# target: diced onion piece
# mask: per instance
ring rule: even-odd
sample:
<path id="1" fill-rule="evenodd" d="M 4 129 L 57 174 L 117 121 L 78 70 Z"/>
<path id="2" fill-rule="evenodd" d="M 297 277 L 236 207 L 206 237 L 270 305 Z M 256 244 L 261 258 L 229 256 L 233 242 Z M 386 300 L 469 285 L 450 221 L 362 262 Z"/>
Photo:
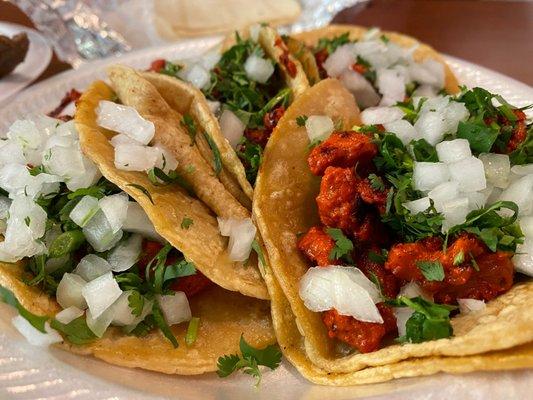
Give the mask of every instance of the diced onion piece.
<path id="1" fill-rule="evenodd" d="M 89 187 L 97 183 L 101 176 L 102 176 L 100 172 L 93 162 L 86 157 L 82 155 L 82 160 L 84 167 L 84 171 L 67 179 L 66 180 L 66 185 L 69 190 L 74 191 L 78 189 L 83 188 Z"/>
<path id="2" fill-rule="evenodd" d="M 263 84 L 267 82 L 270 77 L 274 72 L 274 66 L 271 61 L 258 56 L 252 53 L 246 60 L 244 66 L 245 71 L 248 78 L 252 80 Z"/>
<path id="3" fill-rule="evenodd" d="M 94 254 L 88 254 L 81 259 L 76 268 L 73 272 L 78 275 L 82 277 L 85 281 L 91 281 L 111 271 L 111 266 L 108 261 Z"/>
<path id="4" fill-rule="evenodd" d="M 109 307 L 97 317 L 93 316 L 89 308 L 86 313 L 86 322 L 88 327 L 96 336 L 101 338 L 111 323 L 113 319 L 113 311 L 114 311 L 113 307 Z"/>
<path id="5" fill-rule="evenodd" d="M 259 24 L 252 24 L 249 29 L 250 37 L 254 42 L 258 42 L 260 30 L 261 30 L 261 25 Z"/>
<path id="6" fill-rule="evenodd" d="M 444 67 L 442 63 L 432 59 L 427 59 L 421 62 L 417 62 L 410 64 L 408 68 L 410 77 L 410 79 L 420 84 L 427 85 L 439 89 L 444 87 L 444 83 L 445 77 Z"/>
<path id="7" fill-rule="evenodd" d="M 219 101 L 215 101 L 207 100 L 207 104 L 211 113 L 216 114 L 219 112 L 221 104 Z"/>
<path id="8" fill-rule="evenodd" d="M 105 215 L 110 225 L 113 232 L 114 233 L 121 229 L 125 220 L 127 216 L 127 208 L 129 203 L 127 194 L 123 192 L 117 194 L 106 196 L 100 199 L 98 203 L 100 208 Z"/>
<path id="9" fill-rule="evenodd" d="M 110 140 L 110 142 L 114 148 L 115 147 L 121 145 L 136 145 L 140 146 L 144 144 L 136 140 L 125 134 L 120 134 L 114 135 Z"/>
<path id="10" fill-rule="evenodd" d="M 7 219 L 7 218 L 9 214 L 9 209 L 11 204 L 11 200 L 8 198 L 4 196 L 0 196 L 0 219 Z"/>
<path id="11" fill-rule="evenodd" d="M 34 121 L 28 120 L 17 120 L 10 126 L 6 136 L 23 148 L 36 149 L 40 146 L 44 136 L 39 131 Z"/>
<path id="12" fill-rule="evenodd" d="M 529 216 L 527 217 L 523 217 L 519 219 L 519 223 L 522 231 L 524 235 L 525 236 L 533 239 L 533 216 Z"/>
<path id="13" fill-rule="evenodd" d="M 122 293 L 122 291 L 119 287 L 111 272 L 109 272 L 87 283 L 82 290 L 82 294 L 86 301 L 91 314 L 92 318 L 97 318 L 108 308 L 115 302 Z"/>
<path id="14" fill-rule="evenodd" d="M 358 105 L 362 109 L 377 106 L 380 101 L 380 97 L 368 80 L 366 79 L 360 74 L 351 69 L 347 69 L 340 75 L 339 79 L 343 84 L 354 96 Z"/>
<path id="15" fill-rule="evenodd" d="M 305 123 L 307 134 L 311 143 L 317 140 L 324 140 L 328 138 L 334 130 L 334 124 L 330 117 L 322 115 L 313 115 L 308 117 Z"/>
<path id="16" fill-rule="evenodd" d="M 319 312 L 335 309 L 339 314 L 351 316 L 358 320 L 368 322 L 383 323 L 383 319 L 375 304 L 382 301 L 379 291 L 373 283 L 358 269 L 354 267 L 334 266 L 311 268 L 303 275 L 300 281 L 299 295 L 304 302 L 306 307 L 312 311 Z"/>
<path id="17" fill-rule="evenodd" d="M 458 182 L 460 190 L 464 192 L 478 191 L 486 188 L 486 181 L 483 163 L 481 160 L 475 157 L 471 157 L 449 164 L 448 167 L 450 172 L 451 180 Z"/>
<path id="18" fill-rule="evenodd" d="M 415 282 L 409 282 L 400 288 L 399 296 L 404 296 L 410 298 L 421 297 L 426 300 L 433 301 L 433 296 L 429 293 L 425 291 Z"/>
<path id="19" fill-rule="evenodd" d="M 98 252 L 107 251 L 116 245 L 123 235 L 122 229 L 114 233 L 105 215 L 102 211 L 98 211 L 95 215 L 83 229 L 84 235 L 91 246 Z"/>
<path id="20" fill-rule="evenodd" d="M 160 306 L 166 321 L 169 326 L 174 325 L 185 321 L 189 321 L 192 317 L 192 315 L 188 300 L 184 292 L 178 292 L 173 295 L 157 295 L 156 298 Z"/>
<path id="21" fill-rule="evenodd" d="M 405 120 L 398 120 L 383 124 L 386 131 L 393 133 L 400 139 L 406 147 L 411 141 L 420 138 L 416 130 L 413 125 L 409 122 Z"/>
<path id="22" fill-rule="evenodd" d="M 127 212 L 127 216 L 123 226 L 123 230 L 129 232 L 138 233 L 145 237 L 161 242 L 164 240 L 161 237 L 156 231 L 153 224 L 150 220 L 145 212 L 139 204 L 135 202 L 130 201 L 128 207 Z"/>
<path id="23" fill-rule="evenodd" d="M 415 162 L 413 170 L 413 187 L 417 190 L 430 190 L 443 183 L 448 181 L 450 177 L 448 167 L 446 164 L 439 162 Z"/>
<path id="24" fill-rule="evenodd" d="M 438 155 L 439 161 L 446 163 L 451 163 L 459 161 L 468 158 L 472 156 L 468 140 L 464 139 L 455 139 L 448 141 L 444 141 L 436 145 L 436 150 Z"/>
<path id="25" fill-rule="evenodd" d="M 489 183 L 496 187 L 505 189 L 509 184 L 509 178 L 511 170 L 509 155 L 505 154 L 486 153 L 479 155 L 479 158 L 482 162 L 484 166 L 485 174 L 488 183 Z"/>
<path id="26" fill-rule="evenodd" d="M 220 60 L 222 56 L 222 54 L 217 50 L 219 49 L 214 49 L 202 55 L 200 59 L 200 63 L 205 69 L 209 71 L 213 69 Z"/>
<path id="27" fill-rule="evenodd" d="M 394 307 L 393 310 L 396 319 L 396 323 L 398 331 L 398 336 L 401 337 L 406 335 L 406 323 L 413 314 L 414 310 L 408 307 Z"/>
<path id="28" fill-rule="evenodd" d="M 186 71 L 185 79 L 198 89 L 202 89 L 207 86 L 210 80 L 210 75 L 208 71 L 200 65 L 196 64 Z"/>
<path id="29" fill-rule="evenodd" d="M 404 74 L 400 70 L 395 68 L 396 69 L 379 69 L 377 72 L 376 85 L 383 96 L 379 104 L 382 106 L 391 106 L 404 100 L 406 95 L 406 79 Z"/>
<path id="30" fill-rule="evenodd" d="M 68 147 L 54 146 L 46 151 L 43 156 L 42 164 L 50 174 L 66 178 L 71 178 L 80 174 L 80 172 L 85 172 L 85 166 L 83 162 L 82 154 L 78 147 Z"/>
<path id="31" fill-rule="evenodd" d="M 520 272 L 533 278 L 533 237 L 526 237 L 523 243 L 518 245 L 515 254 L 512 259 L 516 271 Z"/>
<path id="32" fill-rule="evenodd" d="M 500 200 L 511 201 L 517 204 L 519 208 L 519 216 L 530 215 L 533 211 L 533 174 L 530 175 L 526 175 L 510 184 L 500 195 Z M 507 215 L 511 211 L 503 210 L 502 212 Z"/>
<path id="33" fill-rule="evenodd" d="M 229 109 L 224 109 L 221 115 L 219 120 L 221 131 L 224 136 L 228 141 L 233 148 L 236 148 L 244 133 L 245 127 L 244 123 Z"/>
<path id="34" fill-rule="evenodd" d="M 89 222 L 95 215 L 99 210 L 99 202 L 97 198 L 87 195 L 85 195 L 76 205 L 72 210 L 69 215 L 70 219 L 74 222 L 81 227 L 85 227 Z"/>
<path id="35" fill-rule="evenodd" d="M 445 182 L 440 184 L 434 188 L 428 193 L 428 197 L 433 200 L 435 208 L 438 212 L 442 211 L 443 204 L 448 201 L 457 198 L 459 195 L 459 186 L 457 182 Z"/>
<path id="36" fill-rule="evenodd" d="M 30 324 L 26 319 L 19 315 L 12 319 L 12 323 L 17 330 L 21 333 L 30 344 L 34 346 L 39 346 L 46 347 L 52 344 L 61 342 L 64 340 L 59 333 L 55 330 L 51 328 L 48 322 L 45 323 L 45 327 L 46 333 L 41 332 Z"/>
<path id="37" fill-rule="evenodd" d="M 475 299 L 463 298 L 464 299 L 458 298 L 457 301 L 459 305 L 460 312 L 463 314 L 468 314 L 468 313 L 480 311 L 485 309 L 486 305 L 484 301 Z"/>
<path id="38" fill-rule="evenodd" d="M 74 306 L 71 306 L 65 309 L 64 309 L 55 315 L 55 319 L 61 323 L 63 324 L 67 324 L 74 320 L 75 319 L 80 317 L 84 314 L 84 310 L 78 308 Z"/>
<path id="39" fill-rule="evenodd" d="M 341 75 L 344 71 L 356 62 L 356 60 L 353 49 L 353 46 L 349 44 L 340 46 L 330 55 L 328 57 L 323 64 L 324 68 L 326 71 L 329 77 L 337 77 Z"/>
<path id="40" fill-rule="evenodd" d="M 458 196 L 467 198 L 469 203 L 469 210 L 474 210 L 482 208 L 486 203 L 486 195 L 481 192 L 469 192 L 465 193 L 463 192 L 458 195 Z"/>
<path id="41" fill-rule="evenodd" d="M 416 214 L 422 212 L 423 212 L 429 208 L 431 204 L 430 203 L 430 199 L 429 197 L 425 197 L 419 199 L 403 203 L 402 206 L 409 210 L 411 214 Z"/>
<path id="42" fill-rule="evenodd" d="M 142 311 L 140 315 L 136 317 L 135 318 L 132 323 L 128 325 L 123 328 L 128 333 L 132 331 L 140 322 L 144 320 L 146 316 L 152 312 L 153 304 L 153 300 L 150 300 L 146 298 L 144 298 L 144 303 Z"/>
<path id="43" fill-rule="evenodd" d="M 533 164 L 526 164 L 524 165 L 516 165 L 511 168 L 511 172 L 514 174 L 522 176 L 525 175 L 533 174 Z"/>
<path id="44" fill-rule="evenodd" d="M 161 152 L 157 148 L 130 144 L 120 144 L 115 147 L 115 153 L 114 164 L 117 169 L 129 171 L 146 171 L 154 167 L 157 163 L 160 157 Z"/>
<path id="45" fill-rule="evenodd" d="M 366 125 L 383 124 L 389 123 L 395 121 L 402 119 L 405 114 L 400 108 L 396 107 L 370 107 L 361 112 L 361 117 L 362 123 Z"/>
<path id="46" fill-rule="evenodd" d="M 229 218 L 228 219 L 217 217 L 219 228 L 223 236 L 229 236 L 228 251 L 230 260 L 235 261 L 246 261 L 249 257 L 252 246 L 252 243 L 255 237 L 257 229 L 250 218 L 240 219 Z"/>
<path id="47" fill-rule="evenodd" d="M 141 143 L 147 145 L 153 139 L 155 132 L 155 127 L 153 122 L 145 119 L 139 114 L 135 108 L 118 104 L 105 100 L 101 100 L 96 110 L 97 120 L 97 124 L 102 127 L 116 132 L 124 134 Z"/>
<path id="48" fill-rule="evenodd" d="M 21 146 L 19 144 L 9 140 L 10 141 L 0 141 L 0 166 L 12 163 L 12 164 L 16 164 L 25 165 L 27 162 L 22 150 Z"/>
<path id="49" fill-rule="evenodd" d="M 112 314 L 113 318 L 111 324 L 118 326 L 124 326 L 131 325 L 135 321 L 136 317 L 132 312 L 132 310 L 129 305 L 129 301 L 128 299 L 132 292 L 131 290 L 127 291 L 124 291 L 112 306 Z"/>
<path id="50" fill-rule="evenodd" d="M 142 244 L 142 236 L 137 234 L 133 234 L 126 240 L 119 243 L 109 254 L 107 259 L 114 272 L 121 272 L 130 269 L 138 260 L 141 252 Z"/>
<path id="51" fill-rule="evenodd" d="M 56 298 L 61 307 L 65 309 L 73 306 L 82 309 L 87 308 L 87 304 L 83 295 L 83 291 L 87 283 L 81 276 L 71 273 L 65 273 L 58 285 L 56 292 Z"/>
<path id="52" fill-rule="evenodd" d="M 9 223 L 14 222 L 18 225 L 24 224 L 30 231 L 33 238 L 38 239 L 42 237 L 45 233 L 46 227 L 47 215 L 43 208 L 34 202 L 31 198 L 24 196 L 16 196 L 11 203 L 9 210 Z"/>
<path id="53" fill-rule="evenodd" d="M 444 109 L 445 121 L 445 133 L 454 134 L 457 132 L 458 125 L 460 121 L 466 121 L 470 114 L 464 103 L 451 100 Z"/>
<path id="54" fill-rule="evenodd" d="M 450 200 L 444 203 L 442 207 L 442 213 L 444 216 L 444 220 L 442 225 L 442 229 L 443 233 L 447 232 L 451 228 L 464 222 L 469 211 L 469 203 L 468 198 L 455 198 L 457 199 Z"/>
<path id="55" fill-rule="evenodd" d="M 170 173 L 168 172 L 173 171 L 178 167 L 178 162 L 174 156 L 165 146 L 160 143 L 155 142 L 154 147 L 160 151 L 161 155 L 156 166 L 163 170 L 166 173 Z"/>
<path id="56" fill-rule="evenodd" d="M 442 141 L 443 137 L 446 132 L 446 128 L 445 117 L 441 111 L 430 111 L 428 112 L 421 112 L 418 119 L 415 123 L 415 128 L 426 141 L 433 146 Z"/>

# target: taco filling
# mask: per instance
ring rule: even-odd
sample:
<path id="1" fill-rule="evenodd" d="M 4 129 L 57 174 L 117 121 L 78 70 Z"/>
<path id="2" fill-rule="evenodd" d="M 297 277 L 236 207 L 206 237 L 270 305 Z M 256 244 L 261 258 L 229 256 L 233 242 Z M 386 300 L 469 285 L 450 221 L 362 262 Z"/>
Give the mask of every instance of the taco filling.
<path id="1" fill-rule="evenodd" d="M 201 59 L 180 61 L 174 63 L 164 60 L 155 60 L 149 70 L 178 77 L 191 83 L 202 91 L 209 103 L 212 111 L 218 118 L 222 133 L 234 149 L 245 168 L 247 180 L 254 185 L 264 149 L 274 128 L 295 95 L 287 81 L 295 78 L 300 72 L 297 65 L 298 61 L 294 60 L 282 38 L 269 28 L 256 26 L 251 28 L 250 38 L 243 38 L 236 32 L 234 44 L 220 54 L 216 52 L 207 53 Z M 278 60 L 274 61 L 265 47 L 265 42 L 279 54 Z M 258 36 L 262 34 L 266 37 L 262 41 Z M 269 33 L 259 33 L 265 29 Z"/>
<path id="2" fill-rule="evenodd" d="M 330 119 L 325 116 L 303 116 L 312 148 L 307 159 L 310 171 L 321 179 L 316 202 L 320 223 L 302 234 L 298 241 L 298 249 L 313 265 L 300 280 L 299 295 L 309 310 L 321 313 L 329 336 L 362 353 L 372 352 L 393 341 L 416 343 L 453 336 L 450 318 L 458 312 L 474 312 L 484 308 L 486 303 L 510 290 L 520 273 L 533 276 L 533 202 L 533 125 L 527 122 L 524 110 L 512 106 L 500 97 L 480 88 L 473 88 L 456 96 L 416 97 L 395 105 L 364 110 L 361 115 L 363 125 L 354 127 L 352 131 L 334 131 L 331 119 L 329 129 L 317 135 L 316 121 Z M 388 44 L 378 37 L 370 42 L 370 48 L 378 41 Z M 340 38 L 330 44 L 345 45 Z"/>
<path id="3" fill-rule="evenodd" d="M 102 176 L 93 162 L 82 153 L 74 121 L 64 123 L 50 117 L 40 116 L 32 119 L 20 120 L 11 125 L 0 150 L 2 165 L 0 170 L 1 206 L 1 226 L 4 241 L 0 243 L 0 261 L 7 263 L 23 262 L 25 273 L 22 279 L 26 285 L 37 287 L 55 298 L 62 309 L 44 329 L 41 319 L 26 312 L 17 317 L 15 326 L 31 340 L 46 344 L 62 341 L 58 331 L 74 344 L 84 344 L 102 337 L 109 326 L 120 326 L 126 334 L 143 336 L 156 327 L 177 347 L 177 341 L 169 326 L 194 320 L 190 341 L 197 333 L 198 321 L 192 318 L 189 300 L 211 284 L 183 255 L 164 240 L 157 232 L 141 206 L 115 185 Z M 8 298 L 7 289 L 1 288 L 4 300 Z M 184 221 L 182 225 L 193 224 L 192 220 Z M 135 162 L 143 162 L 140 154 Z"/>
<path id="4" fill-rule="evenodd" d="M 319 75 L 322 79 L 330 77 L 339 79 L 348 90 L 354 95 L 360 108 L 364 109 L 369 107 L 394 105 L 398 102 L 403 102 L 413 96 L 433 97 L 442 92 L 445 86 L 445 69 L 443 63 L 433 59 L 428 59 L 421 61 L 415 61 L 413 55 L 419 45 L 403 47 L 393 41 L 378 29 L 374 28 L 367 31 L 359 40 L 350 39 L 350 31 L 331 37 L 320 38 L 312 49 L 315 59 L 315 65 L 308 68 L 308 74 Z"/>

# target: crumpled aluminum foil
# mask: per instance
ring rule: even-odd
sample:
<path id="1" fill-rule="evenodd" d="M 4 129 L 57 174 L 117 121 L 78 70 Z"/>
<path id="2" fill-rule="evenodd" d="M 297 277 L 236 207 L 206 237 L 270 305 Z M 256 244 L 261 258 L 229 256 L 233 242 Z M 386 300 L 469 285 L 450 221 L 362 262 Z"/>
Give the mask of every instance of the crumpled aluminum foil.
<path id="1" fill-rule="evenodd" d="M 165 43 L 158 35 L 153 25 L 153 2 L 149 0 L 10 0 L 24 11 L 34 23 L 37 29 L 46 36 L 53 46 L 59 58 L 69 63 L 75 68 L 88 61 L 122 54 L 136 48 L 140 48 Z M 302 14 L 295 23 L 281 28 L 282 32 L 298 32 L 323 26 L 330 22 L 335 15 L 343 9 L 368 0 L 300 0 L 302 7 Z"/>

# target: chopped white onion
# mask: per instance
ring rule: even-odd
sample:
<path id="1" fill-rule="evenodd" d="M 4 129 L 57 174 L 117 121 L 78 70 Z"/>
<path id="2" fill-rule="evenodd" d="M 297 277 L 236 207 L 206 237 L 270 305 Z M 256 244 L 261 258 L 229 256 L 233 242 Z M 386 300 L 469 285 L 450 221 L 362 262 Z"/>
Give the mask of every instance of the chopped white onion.
<path id="1" fill-rule="evenodd" d="M 383 124 L 386 131 L 393 133 L 400 139 L 406 147 L 411 141 L 419 138 L 418 133 L 414 127 L 411 123 L 407 121 L 402 119 L 403 120 L 399 120 L 390 122 Z"/>
<path id="2" fill-rule="evenodd" d="M 146 213 L 138 203 L 130 201 L 128 207 L 127 212 L 127 216 L 123 226 L 123 230 L 129 232 L 138 233 L 145 237 L 161 242 L 163 242 L 162 238 L 156 231 L 153 224 L 148 217 Z"/>
<path id="3" fill-rule="evenodd" d="M 488 183 L 489 183 L 496 187 L 505 189 L 508 186 L 511 169 L 509 156 L 505 154 L 485 153 L 479 155 L 479 158 L 482 162 L 484 166 L 485 174 Z"/>
<path id="4" fill-rule="evenodd" d="M 46 151 L 43 156 L 42 164 L 50 174 L 56 175 L 65 178 L 71 178 L 85 172 L 85 166 L 83 162 L 82 154 L 75 145 L 75 148 L 70 147 L 54 146 Z"/>
<path id="5" fill-rule="evenodd" d="M 128 195 L 123 192 L 120 193 L 103 197 L 98 202 L 99 207 L 105 215 L 110 225 L 113 232 L 114 233 L 121 229 L 125 220 L 127 216 L 128 200 Z"/>
<path id="6" fill-rule="evenodd" d="M 228 109 L 224 109 L 221 115 L 219 120 L 221 131 L 224 136 L 228 141 L 233 148 L 236 148 L 240 141 L 244 133 L 245 125 L 232 111 Z"/>
<path id="7" fill-rule="evenodd" d="M 122 229 L 114 233 L 109 222 L 102 211 L 98 211 L 83 229 L 84 235 L 91 246 L 98 252 L 107 251 L 116 245 L 123 235 Z"/>
<path id="8" fill-rule="evenodd" d="M 113 307 L 109 307 L 97 317 L 93 316 L 89 308 L 86 313 L 86 322 L 88 327 L 97 337 L 101 338 L 111 323 L 113 319 L 113 314 L 114 310 Z"/>
<path id="9" fill-rule="evenodd" d="M 144 320 L 146 316 L 152 312 L 153 304 L 153 300 L 150 300 L 146 298 L 144 298 L 144 303 L 142 311 L 140 315 L 136 317 L 135 318 L 132 323 L 128 325 L 123 328 L 128 333 L 132 331 L 140 322 Z"/>
<path id="10" fill-rule="evenodd" d="M 39 148 L 44 137 L 43 136 L 37 127 L 34 121 L 28 120 L 16 120 L 10 127 L 7 134 L 7 137 L 24 149 L 24 148 L 35 149 Z"/>
<path id="11" fill-rule="evenodd" d="M 486 188 L 486 180 L 483 162 L 479 159 L 475 157 L 471 157 L 449 164 L 448 166 L 451 178 L 451 180 L 456 181 L 459 185 L 459 189 L 464 192 L 478 191 Z"/>
<path id="12" fill-rule="evenodd" d="M 517 204 L 519 208 L 519 216 L 530 215 L 533 211 L 533 174 L 530 175 L 526 175 L 510 184 L 500 195 L 500 200 L 511 201 Z M 503 210 L 502 212 L 507 215 L 511 211 Z"/>
<path id="13" fill-rule="evenodd" d="M 305 122 L 305 126 L 307 134 L 311 143 L 317 140 L 324 140 L 328 138 L 334 130 L 334 124 L 330 117 L 322 115 L 310 115 Z"/>
<path id="14" fill-rule="evenodd" d="M 133 234 L 126 240 L 119 243 L 108 255 L 107 260 L 111 266 L 114 272 L 121 272 L 129 269 L 138 261 L 141 251 L 143 239 L 141 235 Z"/>
<path id="15" fill-rule="evenodd" d="M 174 156 L 173 153 L 168 150 L 165 146 L 157 142 L 154 144 L 154 148 L 158 149 L 160 153 L 160 157 L 158 157 L 158 161 L 156 166 L 161 169 L 167 174 L 171 171 L 173 171 L 178 167 L 178 162 Z"/>
<path id="16" fill-rule="evenodd" d="M 30 344 L 34 346 L 39 346 L 46 347 L 52 344 L 62 342 L 63 340 L 60 334 L 55 330 L 51 328 L 48 322 L 45 323 L 45 329 L 46 333 L 41 332 L 30 324 L 26 319 L 19 315 L 12 319 L 12 323 L 17 330 L 21 333 Z"/>
<path id="17" fill-rule="evenodd" d="M 111 324 L 118 326 L 124 326 L 131 325 L 135 321 L 136 317 L 132 312 L 132 310 L 129 305 L 129 301 L 128 299 L 132 292 L 131 290 L 127 291 L 124 291 L 111 307 L 113 308 L 112 312 L 113 318 Z"/>
<path id="18" fill-rule="evenodd" d="M 533 278 L 533 237 L 526 237 L 523 243 L 517 246 L 516 252 L 512 259 L 516 271 L 520 272 Z"/>
<path id="19" fill-rule="evenodd" d="M 511 168 L 512 173 L 520 176 L 533 174 L 533 164 L 526 164 L 524 165 L 516 165 Z"/>
<path id="20" fill-rule="evenodd" d="M 198 89 L 203 89 L 209 83 L 210 79 L 210 75 L 208 71 L 200 65 L 196 64 L 187 70 L 185 79 Z"/>
<path id="21" fill-rule="evenodd" d="M 427 59 L 421 62 L 417 62 L 410 64 L 408 68 L 410 77 L 411 80 L 424 85 L 429 85 L 436 88 L 441 88 L 444 86 L 444 82 L 445 76 L 444 67 L 442 63 L 432 59 Z"/>
<path id="22" fill-rule="evenodd" d="M 323 64 L 324 68 L 326 71 L 329 77 L 337 77 L 341 75 L 344 71 L 356 62 L 356 59 L 353 50 L 353 46 L 349 44 L 344 45 L 340 46 L 331 54 L 328 57 Z"/>
<path id="23" fill-rule="evenodd" d="M 146 171 L 156 166 L 161 156 L 161 151 L 154 147 L 150 147 L 146 146 L 129 144 L 120 144 L 115 147 L 115 153 L 114 164 L 117 169 L 129 171 Z"/>
<path id="24" fill-rule="evenodd" d="M 84 170 L 77 175 L 72 176 L 66 180 L 66 185 L 69 190 L 74 191 L 78 189 L 83 188 L 89 187 L 97 183 L 101 176 L 102 176 L 100 172 L 93 162 L 86 157 L 82 155 L 82 161 L 84 166 Z"/>
<path id="25" fill-rule="evenodd" d="M 458 298 L 457 301 L 459 305 L 460 311 L 462 314 L 466 314 L 483 310 L 487 307 L 484 301 L 475 299 L 463 298 L 465 299 Z"/>
<path id="26" fill-rule="evenodd" d="M 74 306 L 71 306 L 65 309 L 64 309 L 55 315 L 55 319 L 61 323 L 64 324 L 68 324 L 75 319 L 80 317 L 84 314 L 84 310 L 78 308 Z"/>
<path id="27" fill-rule="evenodd" d="M 415 128 L 426 141 L 433 146 L 442 141 L 443 136 L 446 132 L 446 128 L 445 117 L 441 111 L 436 111 L 434 112 L 430 111 L 423 113 L 421 112 L 418 119 L 415 123 Z"/>
<path id="28" fill-rule="evenodd" d="M 377 106 L 380 101 L 380 97 L 370 82 L 357 72 L 351 69 L 347 69 L 340 75 L 339 79 L 343 84 L 354 96 L 358 105 L 362 109 Z"/>
<path id="29" fill-rule="evenodd" d="M 250 37 L 254 42 L 258 42 L 260 30 L 261 30 L 261 25 L 257 23 L 252 25 L 251 25 L 249 29 Z"/>
<path id="30" fill-rule="evenodd" d="M 161 308 L 167 324 L 171 326 L 185 321 L 189 321 L 192 317 L 192 315 L 188 300 L 184 292 L 178 292 L 180 291 L 174 293 L 174 295 L 157 295 L 156 298 Z"/>
<path id="31" fill-rule="evenodd" d="M 431 98 L 437 96 L 438 93 L 436 89 L 430 85 L 424 85 L 421 85 L 415 89 L 411 96 L 413 99 L 420 98 Z"/>
<path id="32" fill-rule="evenodd" d="M 153 139 L 155 132 L 155 127 L 152 121 L 147 120 L 140 115 L 135 108 L 118 104 L 105 100 L 101 100 L 96 110 L 97 120 L 98 125 L 107 129 L 124 134 L 141 143 L 147 145 Z"/>
<path id="33" fill-rule="evenodd" d="M 467 193 L 462 192 L 458 196 L 467 198 L 469 203 L 469 210 L 474 210 L 482 208 L 486 203 L 487 196 L 484 193 L 480 192 L 465 192 Z"/>
<path id="34" fill-rule="evenodd" d="M 114 148 L 115 147 L 121 145 L 136 145 L 140 146 L 144 144 L 136 140 L 125 134 L 120 134 L 114 135 L 110 140 L 110 142 Z"/>
<path id="35" fill-rule="evenodd" d="M 273 63 L 269 60 L 265 59 L 254 54 L 251 54 L 246 60 L 244 66 L 245 71 L 248 78 L 252 80 L 263 84 L 267 82 L 270 77 L 274 72 L 274 67 Z"/>
<path id="36" fill-rule="evenodd" d="M 438 212 L 442 211 L 443 204 L 448 201 L 457 198 L 459 194 L 459 186 L 457 182 L 445 182 L 440 184 L 434 188 L 428 193 L 428 197 L 433 200 L 435 208 Z"/>
<path id="37" fill-rule="evenodd" d="M 530 216 L 526 217 L 522 217 L 519 219 L 519 223 L 522 231 L 524 235 L 528 238 L 532 238 L 533 240 L 533 216 Z"/>
<path id="38" fill-rule="evenodd" d="M 442 229 L 443 233 L 447 232 L 452 226 L 458 225 L 464 222 L 469 211 L 469 202 L 468 198 L 457 198 L 445 202 L 442 206 L 442 213 L 444 216 L 444 220 L 442 225 Z"/>
<path id="39" fill-rule="evenodd" d="M 217 217 L 218 222 L 221 233 L 224 236 L 229 236 L 228 251 L 229 259 L 233 261 L 246 261 L 249 257 L 252 246 L 252 243 L 255 237 L 257 229 L 250 218 L 241 219 L 225 218 Z"/>
<path id="40" fill-rule="evenodd" d="M 218 49 L 214 49 L 202 55 L 199 60 L 202 67 L 209 71 L 213 69 L 220 60 L 222 56 L 222 55 Z"/>
<path id="41" fill-rule="evenodd" d="M 379 104 L 382 106 L 391 106 L 399 102 L 403 101 L 406 95 L 406 78 L 402 70 L 395 68 L 393 69 L 378 69 L 376 81 L 376 85 L 383 96 Z"/>
<path id="42" fill-rule="evenodd" d="M 408 307 L 394 307 L 393 310 L 396 319 L 396 323 L 398 331 L 398 336 L 401 337 L 406 334 L 406 323 L 413 314 L 414 310 Z"/>
<path id="43" fill-rule="evenodd" d="M 361 112 L 361 119 L 363 124 L 367 125 L 380 124 L 384 124 L 388 123 L 402 119 L 405 114 L 400 108 L 396 107 L 370 107 Z"/>
<path id="44" fill-rule="evenodd" d="M 74 222 L 79 226 L 82 227 L 86 226 L 99 210 L 99 202 L 97 198 L 87 195 L 85 195 L 76 205 L 72 210 L 69 215 L 70 219 Z"/>
<path id="45" fill-rule="evenodd" d="M 81 276 L 71 273 L 65 273 L 57 287 L 56 294 L 57 302 L 65 309 L 73 306 L 83 310 L 88 307 L 85 299 L 83 296 L 83 291 L 87 283 Z"/>
<path id="46" fill-rule="evenodd" d="M 109 272 L 87 283 L 82 290 L 82 294 L 86 301 L 88 307 L 91 312 L 92 318 L 97 318 L 108 308 L 115 302 L 122 293 L 122 291 L 119 287 L 111 272 Z"/>
<path id="47" fill-rule="evenodd" d="M 409 282 L 400 288 L 399 296 L 404 296 L 410 298 L 420 297 L 424 299 L 429 301 L 433 301 L 433 296 L 429 293 L 425 291 L 415 282 Z"/>
<path id="48" fill-rule="evenodd" d="M 446 163 L 451 163 L 463 160 L 472 156 L 468 140 L 464 139 L 453 139 L 455 140 L 445 141 L 441 142 L 436 145 L 436 150 L 438 155 L 439 161 Z"/>
<path id="49" fill-rule="evenodd" d="M 73 272 L 78 275 L 82 277 L 85 281 L 91 281 L 111 271 L 111 266 L 108 261 L 100 257 L 95 254 L 88 254 L 82 258 Z"/>
<path id="50" fill-rule="evenodd" d="M 432 189 L 443 183 L 448 181 L 450 177 L 448 167 L 446 164 L 439 162 L 415 162 L 413 169 L 413 186 L 415 189 L 423 191 Z"/>
<path id="51" fill-rule="evenodd" d="M 431 204 L 430 203 L 430 199 L 429 197 L 425 197 L 419 199 L 403 203 L 402 206 L 409 210 L 411 214 L 416 214 L 422 212 L 423 212 L 429 208 Z"/>
<path id="52" fill-rule="evenodd" d="M 0 166 L 8 164 L 15 164 L 26 165 L 27 161 L 19 144 L 8 140 L 0 141 Z"/>
<path id="53" fill-rule="evenodd" d="M 358 269 L 354 267 L 334 266 L 310 268 L 302 277 L 300 281 L 299 295 L 308 309 L 318 312 L 334 309 L 342 315 L 349 315 L 358 320 L 368 322 L 383 323 L 383 319 L 375 304 L 382 301 L 379 291 L 373 283 Z"/>
<path id="54" fill-rule="evenodd" d="M 206 100 L 209 110 L 214 114 L 218 114 L 221 104 L 219 101 L 216 101 Z"/>

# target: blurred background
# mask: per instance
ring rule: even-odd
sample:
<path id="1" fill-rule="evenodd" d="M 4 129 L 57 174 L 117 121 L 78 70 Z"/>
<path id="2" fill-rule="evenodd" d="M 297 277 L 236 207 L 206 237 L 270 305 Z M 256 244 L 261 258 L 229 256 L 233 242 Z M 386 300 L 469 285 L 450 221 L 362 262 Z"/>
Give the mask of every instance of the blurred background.
<path id="1" fill-rule="evenodd" d="M 375 26 L 411 35 L 444 53 L 467 60 L 497 71 L 528 84 L 533 85 L 533 44 L 533 1 L 433 0 L 270 0 L 259 1 L 249 0 L 19 0 L 7 1 L 0 1 L 0 31 L 12 32 L 15 24 L 35 28 L 53 50 L 51 61 L 42 55 L 40 65 L 42 69 L 34 79 L 39 81 L 65 70 L 82 66 L 92 60 L 119 54 L 140 48 L 157 45 L 198 36 L 222 34 L 255 21 L 266 20 L 289 31 L 299 31 L 324 25 L 330 22 Z"/>

